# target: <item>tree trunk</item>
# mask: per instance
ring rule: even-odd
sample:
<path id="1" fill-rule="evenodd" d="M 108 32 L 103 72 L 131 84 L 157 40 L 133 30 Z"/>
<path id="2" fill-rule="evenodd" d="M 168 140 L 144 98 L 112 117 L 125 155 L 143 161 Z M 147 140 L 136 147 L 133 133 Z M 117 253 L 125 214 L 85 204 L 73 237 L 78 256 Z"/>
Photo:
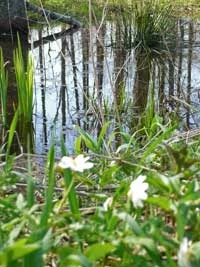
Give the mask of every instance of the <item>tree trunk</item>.
<path id="1" fill-rule="evenodd" d="M 0 33 L 14 33 L 18 31 L 23 32 L 27 32 L 28 30 L 27 20 L 26 15 L 25 1 L 23 0 L 0 0 L 0 11 L 1 9 L 0 16 Z"/>

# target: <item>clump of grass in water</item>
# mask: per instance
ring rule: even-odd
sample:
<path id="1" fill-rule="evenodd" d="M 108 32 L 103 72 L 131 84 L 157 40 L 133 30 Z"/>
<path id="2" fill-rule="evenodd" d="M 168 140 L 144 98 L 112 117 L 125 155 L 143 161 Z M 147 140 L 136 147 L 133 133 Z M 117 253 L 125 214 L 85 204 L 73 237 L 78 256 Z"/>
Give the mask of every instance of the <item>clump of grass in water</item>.
<path id="1" fill-rule="evenodd" d="M 165 4 L 164 6 L 160 0 L 155 0 L 145 1 L 143 0 L 135 3 L 134 20 L 135 31 L 134 36 L 134 45 L 138 52 L 143 52 L 148 55 L 155 55 L 159 56 L 161 52 L 168 52 L 168 47 L 170 41 L 171 43 L 174 37 L 175 22 L 171 15 L 172 11 L 172 6 Z"/>
<path id="2" fill-rule="evenodd" d="M 32 59 L 30 55 L 28 56 L 27 65 L 28 66 L 25 66 L 20 41 L 18 37 L 18 47 L 14 52 L 14 66 L 15 70 L 17 87 L 18 97 L 18 101 L 19 117 L 28 123 L 32 121 L 33 100 L 33 64 Z"/>

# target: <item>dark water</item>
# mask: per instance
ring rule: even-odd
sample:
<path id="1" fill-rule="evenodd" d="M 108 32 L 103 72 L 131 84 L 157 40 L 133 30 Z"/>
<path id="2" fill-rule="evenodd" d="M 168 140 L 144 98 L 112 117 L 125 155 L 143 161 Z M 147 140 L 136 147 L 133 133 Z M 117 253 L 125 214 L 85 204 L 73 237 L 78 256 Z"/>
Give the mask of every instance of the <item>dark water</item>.
<path id="1" fill-rule="evenodd" d="M 126 131 L 133 128 L 132 117 L 142 115 L 148 102 L 148 92 L 153 92 L 156 112 L 163 117 L 165 122 L 178 117 L 182 129 L 199 128 L 200 74 L 200 24 L 187 19 L 177 21 L 177 27 L 175 47 L 163 61 L 159 65 L 156 61 L 151 64 L 150 72 L 144 56 L 136 57 L 134 48 L 129 47 L 124 41 L 124 30 L 114 23 L 109 22 L 100 28 L 82 29 L 74 33 L 65 35 L 61 38 L 57 33 L 62 32 L 62 27 L 46 28 L 42 30 L 32 29 L 30 35 L 31 51 L 33 55 L 35 67 L 34 80 L 34 113 L 33 117 L 34 131 L 34 153 L 45 153 L 48 149 L 53 137 L 56 141 L 59 152 L 60 136 L 63 134 L 68 152 L 72 152 L 75 140 L 78 134 L 74 126 L 79 125 L 95 136 L 106 121 L 111 120 L 115 121 L 116 125 L 120 122 Z"/>

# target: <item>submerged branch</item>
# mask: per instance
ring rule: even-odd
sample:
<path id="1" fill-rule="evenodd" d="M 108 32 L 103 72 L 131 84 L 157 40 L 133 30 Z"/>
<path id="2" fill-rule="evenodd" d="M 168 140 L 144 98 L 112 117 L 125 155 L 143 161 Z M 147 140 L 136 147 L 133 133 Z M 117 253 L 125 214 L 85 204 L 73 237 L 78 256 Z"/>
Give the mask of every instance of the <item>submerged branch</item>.
<path id="1" fill-rule="evenodd" d="M 82 26 L 81 23 L 72 17 L 70 16 L 66 16 L 56 12 L 50 11 L 32 4 L 31 3 L 26 1 L 26 4 L 27 10 L 32 11 L 32 12 L 41 14 L 43 16 L 47 17 L 47 18 L 52 20 L 56 20 L 63 23 L 67 23 L 67 24 L 71 25 L 76 28 L 80 28 Z"/>
<path id="2" fill-rule="evenodd" d="M 40 39 L 33 42 L 33 48 L 37 48 L 39 45 L 49 43 L 49 42 L 57 40 L 64 37 L 64 36 L 68 36 L 67 35 L 75 33 L 75 32 L 79 30 L 78 29 L 73 27 L 68 28 L 70 29 L 63 30 L 57 33 L 56 33 L 43 37 Z"/>

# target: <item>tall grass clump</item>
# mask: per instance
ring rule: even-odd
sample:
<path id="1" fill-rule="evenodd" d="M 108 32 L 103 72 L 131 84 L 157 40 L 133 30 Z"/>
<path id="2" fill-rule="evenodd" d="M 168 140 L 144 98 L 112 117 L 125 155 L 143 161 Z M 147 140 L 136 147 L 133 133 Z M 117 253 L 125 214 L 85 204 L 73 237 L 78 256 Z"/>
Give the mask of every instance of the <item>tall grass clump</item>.
<path id="1" fill-rule="evenodd" d="M 150 0 L 146 1 L 142 0 L 140 1 L 136 1 L 134 7 L 133 19 L 134 29 L 134 46 L 138 52 L 142 52 L 150 56 L 160 56 L 160 53 L 163 52 L 167 53 L 169 49 L 169 45 L 174 41 L 175 20 L 172 16 L 172 9 L 171 5 L 167 4 L 163 4 L 163 2 L 159 0 Z"/>
<path id="2" fill-rule="evenodd" d="M 8 79 L 8 74 L 6 70 L 4 60 L 2 48 L 0 48 L 0 90 L 1 108 L 1 112 L 3 127 L 5 127 L 7 122 L 7 111 L 6 107 L 7 103 L 7 97 Z"/>
<path id="3" fill-rule="evenodd" d="M 19 38 L 18 39 L 18 47 L 14 52 L 14 66 L 15 70 L 17 87 L 18 97 L 18 101 L 19 117 L 25 121 L 26 122 L 31 122 L 32 120 L 33 100 L 33 62 L 31 57 L 29 53 L 28 57 L 27 64 L 25 63 Z"/>

